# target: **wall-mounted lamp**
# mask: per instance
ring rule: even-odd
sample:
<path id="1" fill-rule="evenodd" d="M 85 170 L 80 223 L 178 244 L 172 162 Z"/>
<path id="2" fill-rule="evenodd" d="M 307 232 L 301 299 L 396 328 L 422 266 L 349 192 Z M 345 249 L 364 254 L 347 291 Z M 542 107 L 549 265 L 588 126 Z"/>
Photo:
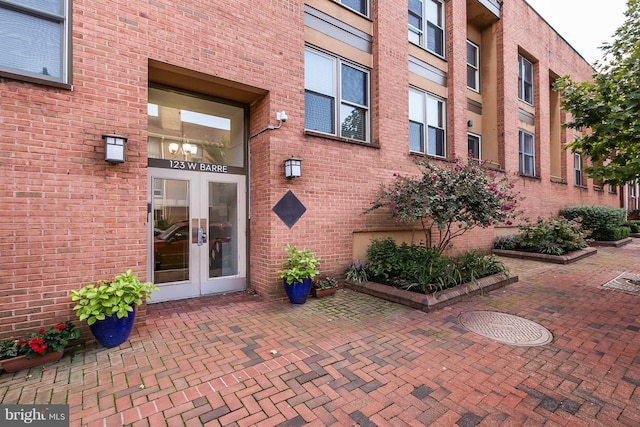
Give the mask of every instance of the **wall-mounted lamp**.
<path id="1" fill-rule="evenodd" d="M 181 147 L 184 154 L 188 154 L 195 155 L 197 154 L 197 145 L 188 143 L 189 142 L 184 142 L 186 143 L 182 143 Z M 169 144 L 168 148 L 170 153 L 173 154 L 177 154 L 180 149 L 180 144 L 176 143 L 177 142 L 173 142 Z"/>
<path id="2" fill-rule="evenodd" d="M 468 120 L 467 125 L 469 128 L 473 127 L 474 122 L 472 121 L 474 120 Z"/>
<path id="3" fill-rule="evenodd" d="M 128 139 L 126 137 L 114 134 L 103 134 L 102 137 L 105 143 L 105 161 L 113 163 L 123 163 L 125 160 L 124 156 L 124 152 L 125 143 Z"/>
<path id="4" fill-rule="evenodd" d="M 292 157 L 284 161 L 285 173 L 285 178 L 295 178 L 301 176 L 301 159 L 296 158 Z"/>

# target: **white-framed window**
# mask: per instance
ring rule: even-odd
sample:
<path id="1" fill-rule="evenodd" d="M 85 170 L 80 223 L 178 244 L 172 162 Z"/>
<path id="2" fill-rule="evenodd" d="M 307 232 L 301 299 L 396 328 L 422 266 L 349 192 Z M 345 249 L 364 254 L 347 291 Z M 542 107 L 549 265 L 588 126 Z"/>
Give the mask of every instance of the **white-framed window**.
<path id="1" fill-rule="evenodd" d="M 409 88 L 409 129 L 410 151 L 440 157 L 446 157 L 446 134 L 445 130 L 446 120 L 446 104 L 444 100 L 421 90 Z"/>
<path id="2" fill-rule="evenodd" d="M 467 133 L 468 139 L 468 156 L 477 159 L 481 159 L 481 136 L 473 133 Z"/>
<path id="3" fill-rule="evenodd" d="M 30 0 L 12 1 L 0 0 L 0 44 L 2 51 L 0 58 L 0 74 L 14 78 L 23 77 L 27 81 L 49 82 L 61 84 L 70 84 L 70 30 L 71 0 Z"/>
<path id="4" fill-rule="evenodd" d="M 409 0 L 408 5 L 408 37 L 409 41 L 420 46 L 441 57 L 444 57 L 444 5 L 442 1 L 438 0 Z"/>
<path id="5" fill-rule="evenodd" d="M 480 90 L 479 65 L 479 46 L 468 40 L 467 41 L 467 87 L 477 92 L 481 91 Z"/>
<path id="6" fill-rule="evenodd" d="M 528 104 L 533 105 L 534 101 L 533 96 L 533 64 L 529 60 L 518 54 L 518 98 Z"/>
<path id="7" fill-rule="evenodd" d="M 369 142 L 369 90 L 369 71 L 341 58 L 307 47 L 305 51 L 305 129 L 365 142 Z"/>
<path id="8" fill-rule="evenodd" d="M 582 186 L 584 185 L 583 180 L 583 173 L 582 156 L 578 153 L 574 153 L 574 182 L 576 186 Z"/>
<path id="9" fill-rule="evenodd" d="M 339 3 L 365 16 L 369 16 L 369 9 L 368 5 L 370 0 L 334 0 Z"/>
<path id="10" fill-rule="evenodd" d="M 534 135 L 523 130 L 519 130 L 519 172 L 524 175 L 535 176 L 535 152 Z"/>

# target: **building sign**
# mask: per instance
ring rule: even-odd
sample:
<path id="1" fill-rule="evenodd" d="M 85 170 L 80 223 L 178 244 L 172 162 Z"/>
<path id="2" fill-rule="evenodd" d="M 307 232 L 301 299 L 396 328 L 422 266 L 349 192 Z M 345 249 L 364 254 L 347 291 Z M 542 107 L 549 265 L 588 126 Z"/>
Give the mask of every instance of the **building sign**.
<path id="1" fill-rule="evenodd" d="M 149 167 L 161 168 L 186 171 L 191 171 L 209 173 L 236 174 L 245 174 L 244 168 L 232 166 L 216 164 L 195 162 L 190 161 L 149 158 L 148 163 Z"/>

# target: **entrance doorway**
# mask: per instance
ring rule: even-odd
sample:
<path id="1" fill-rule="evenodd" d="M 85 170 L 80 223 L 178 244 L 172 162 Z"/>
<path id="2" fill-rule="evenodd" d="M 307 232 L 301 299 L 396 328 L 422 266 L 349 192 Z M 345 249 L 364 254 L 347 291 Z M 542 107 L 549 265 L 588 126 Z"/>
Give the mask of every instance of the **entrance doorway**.
<path id="1" fill-rule="evenodd" d="M 150 249 L 153 282 L 160 287 L 160 291 L 153 294 L 153 302 L 178 299 L 210 294 L 244 290 L 246 286 L 246 273 L 245 186 L 244 176 L 214 174 L 191 171 L 179 171 L 150 168 L 149 187 L 153 189 L 151 207 L 153 240 Z"/>
<path id="2" fill-rule="evenodd" d="M 246 289 L 246 268 L 247 264 L 245 136 L 246 108 L 169 88 L 151 86 L 149 90 L 148 120 L 148 201 L 149 225 L 148 254 L 149 278 L 161 289 L 154 293 L 152 303 Z"/>

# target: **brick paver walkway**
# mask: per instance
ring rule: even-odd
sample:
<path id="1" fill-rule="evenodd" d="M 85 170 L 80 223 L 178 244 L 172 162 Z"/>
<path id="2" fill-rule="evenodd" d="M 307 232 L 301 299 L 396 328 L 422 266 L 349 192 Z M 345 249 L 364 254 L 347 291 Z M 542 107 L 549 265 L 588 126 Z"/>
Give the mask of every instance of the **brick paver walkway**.
<path id="1" fill-rule="evenodd" d="M 520 281 L 507 287 L 433 313 L 424 313 L 341 288 L 335 296 L 297 306 L 281 302 L 271 302 L 243 293 L 150 305 L 146 324 L 138 326 L 127 344 L 112 349 L 94 348 L 78 352 L 46 368 L 0 375 L 0 403 L 69 403 L 72 426 L 322 426 L 636 426 L 640 424 L 640 296 L 601 287 L 622 272 L 640 274 L 640 240 L 620 248 L 598 248 L 598 254 L 570 265 L 547 264 L 535 261 L 503 259 Z M 554 334 L 553 342 L 543 346 L 523 347 L 504 345 L 465 330 L 457 320 L 460 313 L 471 310 L 492 310 L 520 316 L 543 325 Z"/>

